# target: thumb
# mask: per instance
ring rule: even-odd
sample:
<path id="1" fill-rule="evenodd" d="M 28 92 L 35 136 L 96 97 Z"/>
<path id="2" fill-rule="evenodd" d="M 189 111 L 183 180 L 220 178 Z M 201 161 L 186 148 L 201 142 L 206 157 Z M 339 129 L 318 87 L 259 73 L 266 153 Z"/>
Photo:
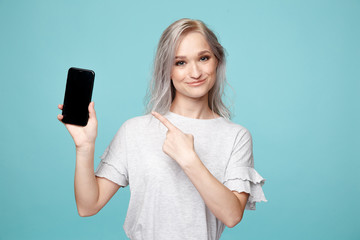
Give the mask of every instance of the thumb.
<path id="1" fill-rule="evenodd" d="M 88 109 L 89 113 L 89 118 L 96 118 L 96 113 L 94 107 L 94 102 L 90 102 Z"/>

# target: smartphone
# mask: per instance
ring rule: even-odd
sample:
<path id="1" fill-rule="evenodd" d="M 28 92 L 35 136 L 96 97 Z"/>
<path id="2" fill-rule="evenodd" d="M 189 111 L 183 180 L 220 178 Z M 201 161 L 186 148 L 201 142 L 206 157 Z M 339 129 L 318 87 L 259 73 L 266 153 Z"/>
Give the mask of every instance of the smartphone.
<path id="1" fill-rule="evenodd" d="M 86 69 L 77 68 L 71 67 L 68 71 L 65 93 L 62 113 L 63 117 L 62 122 L 82 126 L 86 126 L 88 121 L 89 116 L 88 107 L 91 101 L 92 95 L 95 76 L 94 71 Z"/>

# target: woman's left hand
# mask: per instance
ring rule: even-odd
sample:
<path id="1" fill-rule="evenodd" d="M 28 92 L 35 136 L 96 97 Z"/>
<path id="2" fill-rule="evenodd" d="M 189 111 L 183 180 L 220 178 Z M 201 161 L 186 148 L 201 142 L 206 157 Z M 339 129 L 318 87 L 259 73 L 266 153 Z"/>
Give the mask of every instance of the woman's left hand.
<path id="1" fill-rule="evenodd" d="M 182 168 L 190 166 L 196 158 L 196 154 L 194 148 L 194 137 L 192 134 L 188 134 L 184 133 L 179 129 L 172 124 L 169 120 L 160 114 L 156 112 L 152 112 L 152 115 L 155 117 L 168 129 L 165 141 L 162 148 L 165 153 L 176 161 Z"/>

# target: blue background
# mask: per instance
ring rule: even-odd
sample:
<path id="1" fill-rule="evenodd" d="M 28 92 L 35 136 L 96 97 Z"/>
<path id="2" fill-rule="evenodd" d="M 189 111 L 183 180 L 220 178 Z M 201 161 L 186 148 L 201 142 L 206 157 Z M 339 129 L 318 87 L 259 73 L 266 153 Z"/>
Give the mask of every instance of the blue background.
<path id="1" fill-rule="evenodd" d="M 234 114 L 233 121 L 247 127 L 253 135 L 255 168 L 267 180 L 263 188 L 268 202 L 257 203 L 257 211 L 246 211 L 242 222 L 234 228 L 225 230 L 221 239 L 359 239 L 360 191 L 359 175 L 360 65 L 360 1 L 205 1 L 0 1 L 0 110 L 1 114 L 0 239 L 127 239 L 122 228 L 129 200 L 129 188 L 121 189 L 95 217 L 81 218 L 77 214 L 73 188 L 75 161 L 75 147 L 70 135 L 56 117 L 60 112 L 56 106 L 63 101 L 67 71 L 72 66 L 93 69 L 96 73 L 93 98 L 99 122 L 95 164 L 124 120 L 143 114 L 143 100 L 151 73 L 154 54 L 162 31 L 172 22 L 183 17 L 201 19 L 219 35 L 219 40 L 228 52 L 227 76 L 231 87 L 227 91 Z"/>

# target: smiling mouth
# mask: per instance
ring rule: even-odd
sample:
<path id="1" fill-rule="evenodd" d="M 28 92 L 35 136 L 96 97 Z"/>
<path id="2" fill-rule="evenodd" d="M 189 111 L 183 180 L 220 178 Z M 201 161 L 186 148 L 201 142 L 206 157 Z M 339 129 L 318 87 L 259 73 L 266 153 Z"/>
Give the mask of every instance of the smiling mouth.
<path id="1" fill-rule="evenodd" d="M 191 86 L 196 86 L 200 85 L 206 81 L 206 79 L 202 80 L 186 83 Z"/>

